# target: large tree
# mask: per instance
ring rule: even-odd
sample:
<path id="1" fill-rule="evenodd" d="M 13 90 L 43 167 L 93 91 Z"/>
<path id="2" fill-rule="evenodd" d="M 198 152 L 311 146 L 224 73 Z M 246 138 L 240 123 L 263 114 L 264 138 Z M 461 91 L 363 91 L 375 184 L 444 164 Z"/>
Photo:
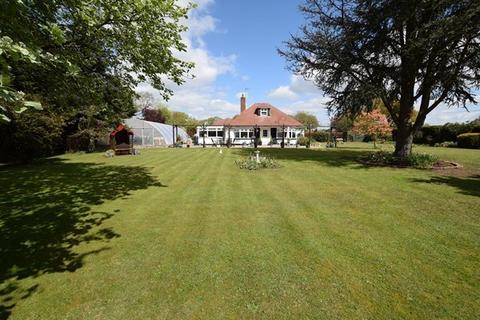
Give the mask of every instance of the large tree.
<path id="1" fill-rule="evenodd" d="M 393 120 L 389 111 L 385 106 L 381 98 L 375 98 L 373 102 L 372 108 L 380 110 L 383 114 L 387 116 L 389 121 L 392 125 L 395 125 L 395 122 Z M 394 101 L 391 106 L 393 113 L 394 114 L 398 114 L 400 109 L 400 105 L 399 101 Z M 418 114 L 418 112 L 415 108 L 413 109 L 410 118 L 410 122 L 414 123 Z"/>
<path id="2" fill-rule="evenodd" d="M 166 123 L 169 124 L 174 124 L 185 128 L 186 132 L 191 136 L 195 134 L 197 125 L 200 125 L 200 122 L 186 113 L 178 111 L 171 111 L 164 107 L 165 108 L 160 108 L 164 113 L 166 117 Z"/>
<path id="3" fill-rule="evenodd" d="M 317 118 L 314 114 L 304 111 L 298 111 L 294 116 L 294 118 L 307 127 L 310 127 L 314 128 L 319 127 L 319 123 Z"/>
<path id="4" fill-rule="evenodd" d="M 376 142 L 377 138 L 381 137 L 385 137 L 391 133 L 392 129 L 386 116 L 378 109 L 375 109 L 370 112 L 363 112 L 357 116 L 353 124 L 352 130 L 354 134 L 358 134 L 369 135 L 372 139 L 374 143 L 374 148 L 376 148 Z"/>
<path id="5" fill-rule="evenodd" d="M 141 110 L 142 112 L 142 116 L 144 120 L 149 121 L 155 122 L 164 123 L 166 122 L 166 118 L 164 114 L 162 113 L 160 109 L 155 109 L 145 108 Z"/>
<path id="6" fill-rule="evenodd" d="M 353 118 L 347 114 L 341 114 L 336 117 L 332 118 L 331 121 L 330 126 L 338 131 L 345 132 L 347 133 L 352 129 L 353 125 Z"/>
<path id="7" fill-rule="evenodd" d="M 39 62 L 40 54 L 28 48 L 22 43 L 15 42 L 9 37 L 0 35 L 0 121 L 7 122 L 11 120 L 8 115 L 14 113 L 19 114 L 26 110 L 29 107 L 33 107 L 39 111 L 41 108 L 41 104 L 37 101 L 31 101 L 25 100 L 25 95 L 23 92 L 16 90 L 10 86 L 11 78 L 9 75 L 9 65 L 6 60 L 8 59 L 21 62 L 34 64 Z"/>
<path id="8" fill-rule="evenodd" d="M 472 91 L 480 86 L 480 2 L 475 0 L 408 0 L 404 1 L 388 0 L 380 1 L 358 0 L 349 1 L 339 0 L 306 0 L 305 4 L 300 7 L 308 22 L 302 27 L 300 35 L 293 35 L 286 45 L 286 50 L 278 50 L 288 61 L 291 70 L 308 78 L 312 78 L 320 89 L 331 98 L 328 110 L 338 113 L 358 113 L 371 108 L 373 99 L 381 98 L 397 128 L 395 154 L 402 157 L 411 153 L 413 134 L 422 127 L 428 114 L 442 103 L 460 106 L 476 102 Z M 417 117 L 412 121 L 415 103 L 419 106 Z M 394 108 L 395 101 L 399 101 L 399 108 Z"/>
<path id="9" fill-rule="evenodd" d="M 6 133 L 17 129 L 15 122 L 22 121 L 22 117 L 17 114 L 29 100 L 41 102 L 44 109 L 43 114 L 51 113 L 62 116 L 65 122 L 64 137 L 84 129 L 83 123 L 110 125 L 134 113 L 135 88 L 140 82 L 149 81 L 166 100 L 173 92 L 166 87 L 166 81 L 182 84 L 193 64 L 177 59 L 177 52 L 187 50 L 181 36 L 187 28 L 182 24 L 191 6 L 181 6 L 178 1 L 162 0 L 52 0 L 36 1 L 26 0 L 22 1 L 0 1 L 0 61 L 2 77 L 1 90 L 7 86 L 11 96 L 17 92 L 15 101 L 5 99 L 5 95 L 0 95 L 0 117 L 13 119 L 10 123 L 0 123 Z M 24 58 L 11 49 L 20 48 Z M 8 50 L 4 50 L 5 44 L 11 43 Z M 2 81 L 8 77 L 8 83 Z"/>
<path id="10" fill-rule="evenodd" d="M 137 93 L 137 97 L 135 100 L 135 105 L 137 110 L 141 111 L 145 109 L 151 109 L 154 107 L 155 101 L 154 97 L 152 93 L 146 91 L 142 91 Z"/>

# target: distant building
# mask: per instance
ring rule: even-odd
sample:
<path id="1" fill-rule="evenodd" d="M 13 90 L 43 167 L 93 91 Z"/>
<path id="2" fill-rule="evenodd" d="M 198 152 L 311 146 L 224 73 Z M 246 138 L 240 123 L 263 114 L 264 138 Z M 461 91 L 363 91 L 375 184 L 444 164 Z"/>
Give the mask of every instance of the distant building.
<path id="1" fill-rule="evenodd" d="M 283 142 L 286 145 L 296 145 L 298 137 L 304 135 L 304 127 L 302 123 L 273 106 L 267 103 L 255 103 L 246 109 L 246 99 L 243 94 L 240 100 L 240 113 L 233 118 L 221 119 L 216 119 L 212 125 L 204 126 L 198 126 L 196 135 L 198 144 L 215 145 L 227 144 L 229 139 L 232 145 L 249 145 L 254 143 L 255 139 L 262 145 L 279 145 Z"/>

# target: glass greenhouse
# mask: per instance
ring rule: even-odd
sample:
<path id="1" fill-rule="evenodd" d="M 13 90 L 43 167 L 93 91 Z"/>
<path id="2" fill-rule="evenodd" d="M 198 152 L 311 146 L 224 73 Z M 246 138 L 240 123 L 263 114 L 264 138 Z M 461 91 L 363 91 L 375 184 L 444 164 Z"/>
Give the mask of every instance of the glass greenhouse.
<path id="1" fill-rule="evenodd" d="M 172 145 L 174 143 L 173 130 L 174 130 L 172 125 L 142 120 L 135 117 L 125 120 L 125 124 L 134 132 L 133 141 L 134 145 L 147 147 L 166 146 Z M 178 127 L 178 135 L 183 142 L 187 142 L 189 137 L 184 128 Z"/>

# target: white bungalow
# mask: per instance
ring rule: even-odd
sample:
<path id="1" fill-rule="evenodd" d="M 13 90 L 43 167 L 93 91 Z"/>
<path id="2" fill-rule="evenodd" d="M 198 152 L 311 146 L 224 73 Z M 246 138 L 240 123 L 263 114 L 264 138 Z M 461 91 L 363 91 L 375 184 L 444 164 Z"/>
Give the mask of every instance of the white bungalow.
<path id="1" fill-rule="evenodd" d="M 240 99 L 240 114 L 230 119 L 218 119 L 212 125 L 206 126 L 198 126 L 196 136 L 198 145 L 218 145 L 227 144 L 230 140 L 231 145 L 254 145 L 256 140 L 258 144 L 265 145 L 296 145 L 298 137 L 304 135 L 304 126 L 294 118 L 286 114 L 277 108 L 267 103 L 255 103 L 246 110 L 246 99 L 243 95 Z"/>

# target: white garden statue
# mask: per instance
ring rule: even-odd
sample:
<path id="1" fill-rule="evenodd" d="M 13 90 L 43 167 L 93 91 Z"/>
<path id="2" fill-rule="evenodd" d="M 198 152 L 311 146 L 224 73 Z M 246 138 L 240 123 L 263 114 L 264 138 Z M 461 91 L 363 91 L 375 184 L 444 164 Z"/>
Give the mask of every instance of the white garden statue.
<path id="1" fill-rule="evenodd" d="M 261 151 L 258 150 L 254 151 L 255 157 L 255 161 L 258 163 L 260 163 L 260 155 L 259 157 L 260 152 Z"/>

